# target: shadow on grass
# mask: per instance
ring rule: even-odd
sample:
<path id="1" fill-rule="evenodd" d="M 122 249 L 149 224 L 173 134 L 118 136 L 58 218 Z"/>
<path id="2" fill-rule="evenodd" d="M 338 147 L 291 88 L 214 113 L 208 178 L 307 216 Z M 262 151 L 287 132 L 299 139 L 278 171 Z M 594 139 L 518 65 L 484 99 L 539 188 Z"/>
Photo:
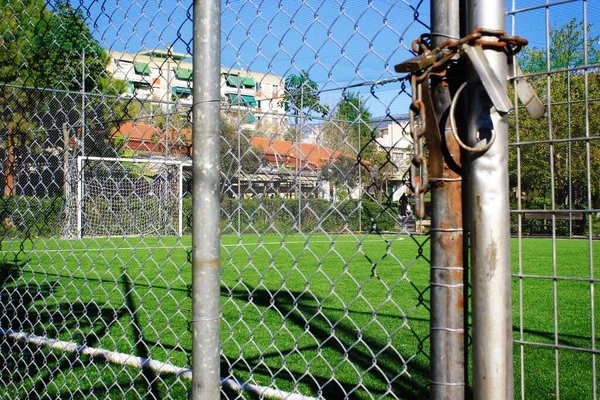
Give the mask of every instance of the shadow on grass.
<path id="1" fill-rule="evenodd" d="M 363 397 L 366 392 L 385 397 L 393 393 L 400 398 L 415 399 L 427 397 L 425 386 L 428 370 L 422 340 L 415 336 L 417 343 L 416 357 L 407 362 L 406 358 L 414 354 L 402 354 L 380 338 L 373 337 L 366 331 L 359 334 L 354 323 L 339 316 L 340 310 L 318 307 L 324 300 L 311 297 L 303 301 L 303 293 L 284 291 L 274 294 L 266 290 L 246 287 L 242 290 L 233 291 L 233 298 L 249 300 L 250 292 L 253 304 L 262 310 L 275 310 L 286 317 L 286 324 L 302 330 L 314 338 L 315 346 L 298 348 L 296 353 L 321 351 L 327 355 L 336 354 L 342 368 L 348 367 L 355 372 L 346 375 L 334 372 L 332 376 L 310 367 L 300 371 L 295 366 L 279 369 L 282 353 L 274 347 L 260 355 L 242 360 L 233 357 L 221 359 L 222 376 L 244 376 L 268 377 L 267 382 L 287 380 L 292 388 L 296 382 L 309 389 L 307 394 L 319 395 L 327 399 Z M 67 291 L 79 286 L 70 276 L 49 275 L 28 269 L 24 278 L 21 264 L 15 263 L 0 264 L 0 326 L 4 329 L 10 329 L 55 339 L 63 339 L 93 347 L 103 347 L 102 342 L 111 337 L 111 329 L 128 330 L 127 341 L 133 345 L 135 354 L 141 357 L 150 357 L 152 347 L 167 348 L 161 344 L 147 341 L 138 315 L 144 304 L 136 295 L 137 286 L 123 269 L 119 280 L 122 303 L 115 307 L 107 303 L 97 304 L 93 300 L 85 302 Z M 115 366 L 75 353 L 66 353 L 36 347 L 0 335 L 0 389 L 11 398 L 78 398 L 96 397 L 122 398 L 134 393 L 139 397 L 154 399 L 165 397 L 188 397 L 191 385 L 167 376 L 160 376 L 148 370 L 138 370 Z M 238 394 L 224 392 L 223 397 L 240 398 Z M 337 321 L 334 335 L 328 321 Z M 191 349 L 178 348 L 189 354 Z M 381 314 L 388 319 L 395 316 Z"/>
<path id="2" fill-rule="evenodd" d="M 123 290 L 123 294 L 125 298 L 125 306 L 131 319 L 131 327 L 133 331 L 137 355 L 147 359 L 152 357 L 142 331 L 137 314 L 138 305 L 135 301 L 134 296 L 135 291 L 133 285 L 125 267 L 122 267 L 122 273 L 121 277 Z M 157 381 L 157 376 L 156 372 L 148 368 L 143 368 L 142 372 L 146 381 L 149 385 L 149 391 L 147 397 L 150 400 L 157 400 L 160 398 L 159 389 Z"/>
<path id="3" fill-rule="evenodd" d="M 427 397 L 428 360 L 426 338 L 410 332 L 403 336 L 412 347 L 405 354 L 402 346 L 391 347 L 381 335 L 372 335 L 359 321 L 370 320 L 371 312 L 351 309 L 345 310 L 327 306 L 325 300 L 303 291 L 271 290 L 247 284 L 223 291 L 223 295 L 253 306 L 264 314 L 273 313 L 278 318 L 285 315 L 285 324 L 292 330 L 314 339 L 312 345 L 301 341 L 290 347 L 262 346 L 262 354 L 245 358 L 223 357 L 221 367 L 222 376 L 254 376 L 256 381 L 281 383 L 286 380 L 292 388 L 296 383 L 304 387 L 303 393 L 322 396 L 327 399 L 373 397 L 394 397 L 414 400 Z M 2 328 L 25 332 L 56 339 L 63 338 L 92 347 L 102 347 L 101 341 L 110 338 L 111 327 L 127 331 L 137 357 L 150 357 L 153 347 L 170 348 L 165 344 L 147 341 L 138 315 L 144 305 L 134 293 L 138 286 L 124 271 L 119 280 L 123 303 L 118 307 L 74 300 L 63 293 L 66 276 L 62 282 L 48 277 L 43 281 L 43 274 L 33 274 L 28 270 L 22 278 L 22 265 L 17 262 L 0 262 L 0 324 Z M 119 366 L 112 368 L 106 364 L 75 353 L 68 354 L 41 349 L 0 336 L 0 390 L 11 398 L 67 398 L 105 397 L 124 398 L 130 391 L 147 398 L 174 397 L 171 385 L 187 398 L 191 384 L 147 371 L 138 371 Z M 335 370 L 313 368 L 308 361 L 305 371 L 290 362 L 282 368 L 286 356 L 320 353 L 324 357 L 331 356 L 357 372 L 344 375 Z M 584 335 L 561 334 L 561 344 L 576 346 L 580 340 L 590 340 Z M 525 329 L 526 333 L 551 341 L 555 337 L 552 331 Z M 408 316 L 409 325 L 427 324 L 428 319 Z M 388 313 L 377 314 L 377 318 L 398 319 L 397 327 L 402 324 L 401 317 Z M 260 329 L 260 322 L 244 321 L 248 330 Z M 177 347 L 177 351 L 192 353 L 189 348 Z M 239 398 L 235 393 L 224 393 L 224 397 Z M 420 306 L 425 306 L 422 296 L 418 295 Z M 335 334 L 330 328 L 335 324 Z"/>
<path id="4" fill-rule="evenodd" d="M 0 391 L 10 398 L 44 399 L 99 398 L 127 398 L 135 392 L 137 398 L 158 399 L 162 397 L 187 397 L 188 387 L 177 383 L 177 377 L 158 378 L 152 371 L 111 365 L 102 360 L 93 360 L 88 356 L 76 352 L 70 353 L 48 349 L 17 341 L 5 335 L 0 335 Z M 116 309 L 108 304 L 101 308 L 93 302 L 70 301 L 63 292 L 60 280 L 39 282 L 21 279 L 22 271 L 21 263 L 0 263 L 0 328 L 32 334 L 53 339 L 63 339 L 91 347 L 102 347 L 101 340 L 109 337 L 111 327 L 121 325 L 124 331 L 129 330 L 135 344 L 136 356 L 150 357 L 149 347 L 145 341 L 136 314 L 139 307 L 134 298 L 133 284 L 126 274 L 121 277 L 124 304 Z M 176 394 L 170 392 L 169 385 L 177 386 Z"/>
<path id="5" fill-rule="evenodd" d="M 301 347 L 295 343 L 286 349 L 270 347 L 273 351 L 253 357 L 246 357 L 228 362 L 231 375 L 249 373 L 271 379 L 274 371 L 278 371 L 277 379 L 288 380 L 293 383 L 304 384 L 311 388 L 308 394 L 318 394 L 326 399 L 361 398 L 372 396 L 395 397 L 406 399 L 419 399 L 428 397 L 426 385 L 428 374 L 427 356 L 423 350 L 425 338 L 421 338 L 413 331 L 408 334 L 415 349 L 403 354 L 380 337 L 368 334 L 368 330 L 363 326 L 357 326 L 352 320 L 353 310 L 348 311 L 349 317 L 339 317 L 345 311 L 320 307 L 321 300 L 305 293 L 285 290 L 274 293 L 265 289 L 253 288 L 247 284 L 242 288 L 229 291 L 231 298 L 249 302 L 266 314 L 271 312 L 285 316 L 285 326 L 294 325 L 317 344 Z M 289 364 L 283 372 L 274 366 L 285 362 L 282 358 L 304 352 L 318 353 L 332 362 L 332 358 L 343 360 L 341 367 L 348 367 L 357 372 L 345 375 L 334 370 L 333 375 L 322 372 L 313 371 L 310 365 L 304 371 Z M 402 318 L 397 315 L 399 327 L 402 323 Z M 332 333 L 331 324 L 335 325 L 335 333 Z"/>

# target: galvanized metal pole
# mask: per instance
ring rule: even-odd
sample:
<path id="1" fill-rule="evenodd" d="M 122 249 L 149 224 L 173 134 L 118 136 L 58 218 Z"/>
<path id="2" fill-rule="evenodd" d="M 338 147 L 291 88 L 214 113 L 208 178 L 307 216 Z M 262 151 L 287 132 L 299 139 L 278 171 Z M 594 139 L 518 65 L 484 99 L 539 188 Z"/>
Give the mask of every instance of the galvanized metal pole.
<path id="1" fill-rule="evenodd" d="M 220 194 L 219 186 L 220 130 L 220 0 L 195 0 L 193 13 L 194 17 L 193 24 L 193 76 L 194 80 L 193 95 L 193 171 L 192 286 L 192 398 L 196 400 L 216 400 L 220 398 L 220 238 L 219 230 Z"/>
<path id="2" fill-rule="evenodd" d="M 447 119 L 448 111 L 451 104 L 451 85 L 457 86 L 456 76 L 451 72 L 457 68 L 453 62 L 448 65 L 447 78 L 432 77 L 431 83 L 433 107 L 437 115 L 440 137 L 440 149 L 433 149 L 430 145 L 430 177 L 432 202 L 430 295 L 431 299 L 430 332 L 430 399 L 465 399 L 464 295 L 463 222 L 461 164 L 461 149 L 451 133 Z M 457 39 L 460 35 L 460 7 L 459 0 L 432 0 L 431 5 L 431 28 L 432 46 L 436 47 L 448 39 Z M 433 150 L 442 153 L 437 157 L 432 156 Z M 438 176 L 432 175 L 433 171 L 437 171 Z M 433 163 L 442 163 L 437 167 Z"/>
<path id="3" fill-rule="evenodd" d="M 508 130 L 507 115 L 501 115 L 482 100 L 478 91 L 472 90 L 469 97 L 469 144 L 476 147 L 479 141 L 491 140 L 490 135 L 495 135 L 495 140 L 489 150 L 473 156 L 469 170 L 469 186 L 471 210 L 471 270 L 473 337 L 473 399 L 504 400 L 513 398 L 513 371 L 510 246 L 509 190 L 508 179 Z M 468 32 L 478 28 L 505 30 L 506 5 L 504 0 L 469 0 L 468 19 Z M 491 49 L 484 51 L 491 66 L 506 91 L 507 61 L 505 53 Z"/>

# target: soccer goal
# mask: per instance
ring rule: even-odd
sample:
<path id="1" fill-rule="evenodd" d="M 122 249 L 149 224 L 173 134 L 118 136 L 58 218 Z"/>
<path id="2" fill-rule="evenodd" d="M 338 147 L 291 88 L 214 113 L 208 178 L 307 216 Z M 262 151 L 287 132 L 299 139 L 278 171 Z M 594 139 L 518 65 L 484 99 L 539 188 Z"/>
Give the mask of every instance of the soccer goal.
<path id="1" fill-rule="evenodd" d="M 70 167 L 66 176 L 68 189 L 65 194 L 65 220 L 63 226 L 64 237 L 115 236 L 181 235 L 183 230 L 183 167 L 192 165 L 190 161 L 155 158 L 119 158 L 79 156 L 76 160 L 76 165 Z"/>

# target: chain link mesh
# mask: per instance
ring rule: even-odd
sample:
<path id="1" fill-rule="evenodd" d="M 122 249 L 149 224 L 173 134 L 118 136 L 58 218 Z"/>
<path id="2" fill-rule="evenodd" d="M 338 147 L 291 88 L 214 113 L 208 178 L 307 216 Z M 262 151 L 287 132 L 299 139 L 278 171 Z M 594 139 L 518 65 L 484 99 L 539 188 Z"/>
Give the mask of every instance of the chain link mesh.
<path id="1" fill-rule="evenodd" d="M 547 7 L 542 1 L 518 2 L 509 5 L 509 16 L 516 34 L 525 33 L 530 45 L 518 55 L 520 65 L 546 106 L 547 116 L 538 120 L 531 119 L 523 108 L 517 108 L 511 117 L 509 173 L 511 192 L 511 224 L 513 236 L 513 286 L 515 357 L 515 393 L 522 398 L 554 397 L 569 398 L 598 398 L 597 352 L 598 318 L 595 291 L 597 283 L 598 194 L 597 166 L 599 145 L 597 131 L 599 111 L 598 93 L 598 46 L 600 10 L 597 3 L 581 1 Z"/>
<path id="2" fill-rule="evenodd" d="M 409 83 L 394 73 L 392 65 L 410 55 L 407 43 L 427 29 L 429 6 L 422 1 L 320 2 L 281 3 L 228 0 L 222 2 L 221 108 L 222 354 L 221 370 L 224 398 L 301 395 L 307 398 L 417 398 L 427 395 L 429 317 L 427 220 L 415 220 L 407 173 L 413 153 L 407 111 L 411 101 Z M 2 156 L 0 211 L 0 387 L 6 397 L 185 398 L 191 394 L 191 184 L 192 31 L 191 6 L 183 2 L 41 1 L 5 0 L 0 28 L 0 150 Z"/>

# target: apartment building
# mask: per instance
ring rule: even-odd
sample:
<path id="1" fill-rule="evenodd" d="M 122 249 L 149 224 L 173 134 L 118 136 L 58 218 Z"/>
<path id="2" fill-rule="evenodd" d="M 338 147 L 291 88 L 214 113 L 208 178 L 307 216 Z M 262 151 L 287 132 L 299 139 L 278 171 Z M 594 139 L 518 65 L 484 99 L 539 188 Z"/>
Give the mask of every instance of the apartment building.
<path id="1" fill-rule="evenodd" d="M 399 201 L 402 195 L 406 193 L 407 173 L 410 167 L 411 160 L 413 155 L 413 143 L 410 135 L 409 118 L 407 115 L 387 115 L 389 116 L 372 118 L 371 123 L 372 127 L 377 133 L 376 143 L 378 151 L 390 153 L 390 159 L 396 168 L 395 173 L 388 182 L 389 187 L 392 192 L 392 200 Z"/>
<path id="2" fill-rule="evenodd" d="M 193 86 L 193 67 L 190 55 L 167 50 L 143 50 L 137 53 L 110 51 L 111 59 L 107 69 L 116 78 L 126 82 L 127 88 L 124 96 L 134 96 L 139 99 L 158 102 L 164 107 L 183 106 L 191 106 L 193 102 L 192 94 Z M 269 133 L 283 131 L 287 126 L 287 119 L 284 106 L 280 101 L 284 90 L 284 78 L 277 75 L 239 69 L 221 67 L 221 97 L 224 114 L 247 129 L 259 128 Z"/>

